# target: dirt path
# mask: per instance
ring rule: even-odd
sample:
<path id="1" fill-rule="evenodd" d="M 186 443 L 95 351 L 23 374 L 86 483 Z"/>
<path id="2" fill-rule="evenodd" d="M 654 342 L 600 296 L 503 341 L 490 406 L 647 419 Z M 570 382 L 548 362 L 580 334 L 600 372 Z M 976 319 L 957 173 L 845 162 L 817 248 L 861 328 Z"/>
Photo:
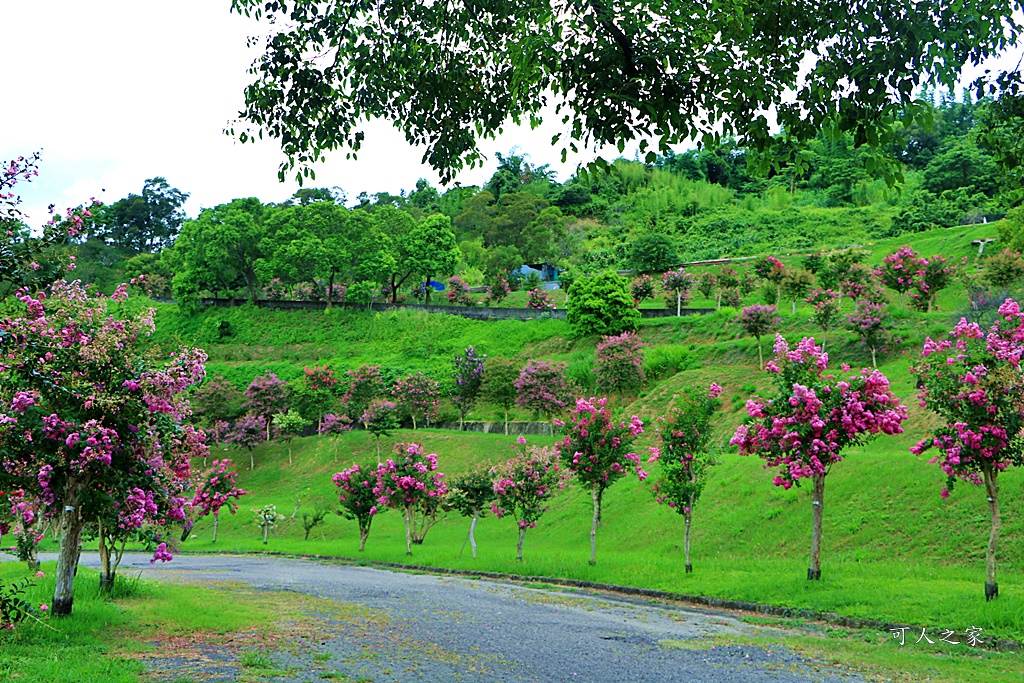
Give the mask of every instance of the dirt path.
<path id="1" fill-rule="evenodd" d="M 764 649 L 744 645 L 710 646 L 709 639 L 717 635 L 760 635 L 766 629 L 748 624 L 729 613 L 665 607 L 574 592 L 528 588 L 506 583 L 411 574 L 298 560 L 244 556 L 178 556 L 170 565 L 150 566 L 147 556 L 125 556 L 121 573 L 172 581 L 242 581 L 264 590 L 289 590 L 363 606 L 380 616 L 371 623 L 329 622 L 314 643 L 270 654 L 275 671 L 245 668 L 218 647 L 210 646 L 195 663 L 181 659 L 151 661 L 155 681 L 234 681 L 238 680 L 403 682 L 412 681 L 519 682 L 658 683 L 861 683 L 862 679 L 830 671 L 781 648 Z M 84 554 L 82 563 L 96 567 L 97 557 Z"/>

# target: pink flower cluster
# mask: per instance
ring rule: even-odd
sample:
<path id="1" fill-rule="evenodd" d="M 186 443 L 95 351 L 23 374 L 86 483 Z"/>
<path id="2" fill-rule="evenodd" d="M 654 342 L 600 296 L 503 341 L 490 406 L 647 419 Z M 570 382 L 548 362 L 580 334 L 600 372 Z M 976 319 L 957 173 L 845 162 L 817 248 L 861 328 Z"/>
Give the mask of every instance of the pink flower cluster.
<path id="1" fill-rule="evenodd" d="M 1024 456 L 1012 437 L 1024 430 L 1024 415 L 1020 408 L 1024 400 L 1024 385 L 1020 378 L 1021 357 L 1024 352 L 1024 317 L 1017 302 L 1009 298 L 998 310 L 999 318 L 986 333 L 978 324 L 961 319 L 950 333 L 950 339 L 937 341 L 927 338 L 922 349 L 922 361 L 914 370 L 921 382 L 918 394 L 921 406 L 930 408 L 947 422 L 926 439 L 910 448 L 918 456 L 930 448 L 936 448 L 939 453 L 930 462 L 937 464 L 947 476 L 946 496 L 957 479 L 979 485 L 985 470 L 1001 471 L 1012 465 L 1024 465 Z"/>
<path id="2" fill-rule="evenodd" d="M 394 446 L 397 459 L 389 459 L 380 465 L 377 472 L 377 485 L 374 489 L 379 505 L 394 508 L 411 508 L 423 499 L 444 496 L 448 491 L 443 472 L 438 471 L 437 454 L 427 454 L 419 443 L 399 443 Z"/>
<path id="3" fill-rule="evenodd" d="M 221 508 L 225 505 L 229 505 L 230 514 L 235 514 L 237 510 L 237 500 L 248 492 L 235 486 L 237 479 L 237 472 L 230 469 L 231 463 L 230 459 L 213 460 L 211 469 L 205 474 L 203 479 L 197 487 L 189 506 L 199 511 L 200 517 L 209 514 L 218 515 Z"/>
<path id="4" fill-rule="evenodd" d="M 779 395 L 771 401 L 756 397 L 747 402 L 748 421 L 736 429 L 729 444 L 738 446 L 741 455 L 758 454 L 766 461 L 766 467 L 779 467 L 779 473 L 772 482 L 787 489 L 800 479 L 825 473 L 830 464 L 841 461 L 841 450 L 876 434 L 897 434 L 902 432 L 901 424 L 907 417 L 906 409 L 891 391 L 887 377 L 876 370 L 863 369 L 860 374 L 841 380 L 824 374 L 829 358 L 811 338 L 805 338 L 792 351 L 782 336 L 776 336 L 775 360 L 766 364 L 766 370 L 774 374 Z"/>
<path id="5" fill-rule="evenodd" d="M 632 442 L 644 431 L 642 421 L 634 414 L 628 422 L 614 423 L 605 398 L 579 398 L 567 424 L 567 434 L 557 446 L 563 464 L 585 485 L 605 488 L 632 468 L 642 482 L 647 476 L 636 454 L 631 451 Z"/>
<path id="6" fill-rule="evenodd" d="M 554 490 L 564 488 L 567 473 L 559 467 L 557 450 L 545 447 L 527 446 L 525 438 L 521 436 L 517 439 L 516 456 L 503 463 L 492 468 L 490 472 L 493 478 L 493 491 L 497 497 L 491 504 L 491 511 L 499 518 L 511 514 L 521 529 L 534 528 L 542 515 L 549 507 L 548 502 Z"/>

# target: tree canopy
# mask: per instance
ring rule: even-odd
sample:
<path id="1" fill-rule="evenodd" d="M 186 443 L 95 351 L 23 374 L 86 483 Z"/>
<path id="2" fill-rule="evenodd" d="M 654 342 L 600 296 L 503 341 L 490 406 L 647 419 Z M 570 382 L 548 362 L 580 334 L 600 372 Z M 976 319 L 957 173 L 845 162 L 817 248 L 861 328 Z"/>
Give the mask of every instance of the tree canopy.
<path id="1" fill-rule="evenodd" d="M 299 178 L 311 175 L 309 165 L 336 148 L 357 154 L 364 139 L 363 124 L 374 117 L 392 121 L 411 143 L 427 147 L 423 158 L 449 181 L 459 169 L 481 163 L 480 140 L 494 138 L 508 121 L 536 123 L 553 111 L 566 127 L 554 140 L 567 150 L 639 140 L 642 153 L 652 137 L 661 152 L 687 139 L 708 140 L 731 135 L 761 155 L 762 168 L 799 155 L 798 146 L 824 130 L 853 133 L 856 145 L 884 146 L 893 139 L 896 120 L 911 121 L 923 110 L 915 101 L 915 89 L 924 80 L 953 88 L 965 63 L 979 63 L 1014 42 L 1020 30 L 1020 0 L 938 1 L 925 3 L 852 2 L 754 4 L 733 0 L 700 3 L 594 0 L 438 3 L 409 0 L 325 4 L 308 0 L 232 0 L 234 12 L 274 20 L 264 53 L 253 63 L 240 120 L 228 130 L 244 141 L 266 134 L 280 140 L 285 157 L 280 176 L 297 169 Z M 886 165 L 887 180 L 898 179 L 898 168 Z"/>

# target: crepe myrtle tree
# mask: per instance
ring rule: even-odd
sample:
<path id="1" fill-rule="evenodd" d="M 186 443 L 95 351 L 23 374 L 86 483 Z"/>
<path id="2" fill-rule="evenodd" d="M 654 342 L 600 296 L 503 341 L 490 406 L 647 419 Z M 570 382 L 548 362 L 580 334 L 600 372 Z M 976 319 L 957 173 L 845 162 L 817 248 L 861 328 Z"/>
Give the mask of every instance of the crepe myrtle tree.
<path id="1" fill-rule="evenodd" d="M 756 260 L 753 266 L 754 273 L 762 280 L 774 286 L 776 295 L 774 300 L 777 302 L 781 301 L 782 288 L 782 284 L 789 272 L 783 263 L 778 259 L 772 256 L 765 256 Z"/>
<path id="2" fill-rule="evenodd" d="M 436 453 L 427 454 L 419 443 L 399 443 L 394 446 L 395 458 L 389 458 L 377 468 L 377 484 L 374 489 L 379 506 L 402 510 L 405 518 L 406 536 L 406 554 L 411 556 L 414 531 L 421 542 L 428 528 L 436 521 L 437 501 L 448 493 L 448 487 L 444 479 L 444 473 L 438 470 L 438 461 Z"/>
<path id="3" fill-rule="evenodd" d="M 253 452 L 256 447 L 267 440 L 268 429 L 266 420 L 261 416 L 246 415 L 237 420 L 226 434 L 225 442 L 245 448 L 249 454 L 250 460 L 250 470 L 254 469 L 255 465 Z"/>
<path id="4" fill-rule="evenodd" d="M 399 428 L 396 404 L 390 400 L 382 399 L 374 399 L 360 417 L 360 421 L 366 430 L 374 436 L 378 462 L 380 462 L 380 437 L 385 436 L 391 436 L 392 430 Z"/>
<path id="5" fill-rule="evenodd" d="M 287 447 L 289 464 L 293 464 L 291 442 L 293 438 L 301 434 L 304 429 L 310 425 L 310 422 L 305 419 L 298 411 L 292 410 L 288 410 L 287 412 L 274 414 L 273 419 L 274 436 L 284 441 Z"/>
<path id="6" fill-rule="evenodd" d="M 229 459 L 213 460 L 211 469 L 204 473 L 201 480 L 194 493 L 189 506 L 199 518 L 211 514 L 214 519 L 212 542 L 216 542 L 218 533 L 219 521 L 219 513 L 223 507 L 228 506 L 229 511 L 233 516 L 236 512 L 238 505 L 237 500 L 246 495 L 246 491 L 236 486 L 238 473 L 230 468 L 232 464 Z"/>
<path id="7" fill-rule="evenodd" d="M 127 285 L 119 285 L 110 297 L 91 293 L 78 282 L 56 281 L 48 293 L 20 294 L 8 317 L 0 321 L 0 413 L 0 490 L 23 489 L 39 499 L 47 516 L 59 519 L 60 543 L 52 614 L 66 617 L 73 611 L 73 586 L 83 529 L 125 505 L 126 495 L 140 496 L 147 501 L 142 513 L 120 518 L 126 528 L 138 529 L 149 522 L 164 526 L 184 522 L 191 460 L 208 456 L 204 434 L 189 424 L 190 408 L 185 393 L 204 379 L 206 354 L 182 347 L 162 362 L 146 340 L 153 331 L 154 309 L 144 309 L 129 300 Z M 168 559 L 165 545 L 155 559 Z"/>
<path id="8" fill-rule="evenodd" d="M 779 468 L 772 484 L 788 489 L 806 479 L 812 480 L 812 532 L 808 580 L 819 580 L 821 576 L 820 552 L 822 532 L 825 480 L 833 465 L 842 460 L 842 453 L 847 447 L 859 445 L 876 434 L 896 435 L 903 432 L 902 423 L 907 417 L 907 411 L 890 389 L 888 379 L 878 370 L 863 369 L 859 374 L 841 379 L 827 373 L 828 357 L 812 338 L 805 338 L 792 350 L 782 335 L 777 335 L 774 348 L 775 358 L 767 363 L 765 369 L 772 376 L 777 392 L 771 400 L 753 396 L 745 405 L 750 418 L 736 430 L 729 444 L 738 446 L 741 455 L 757 455 L 765 460 L 766 467 Z"/>
<path id="9" fill-rule="evenodd" d="M 483 381 L 484 367 L 486 356 L 477 352 L 473 346 L 468 346 L 461 355 L 456 356 L 452 363 L 452 386 L 450 390 L 450 396 L 453 403 L 459 412 L 460 422 L 460 431 L 464 428 L 465 417 L 473 407 L 478 399 Z"/>
<path id="10" fill-rule="evenodd" d="M 638 305 L 645 300 L 653 298 L 655 291 L 655 282 L 648 274 L 643 274 L 638 278 L 633 280 L 630 287 L 631 294 L 636 305 Z"/>
<path id="11" fill-rule="evenodd" d="M 359 552 L 364 551 L 374 516 L 384 513 L 387 508 L 378 504 L 378 470 L 372 466 L 355 464 L 351 467 L 336 474 L 331 478 L 338 490 L 340 508 L 335 512 L 344 518 L 357 521 L 360 539 Z"/>
<path id="12" fill-rule="evenodd" d="M 522 561 L 523 546 L 527 530 L 536 527 L 538 521 L 549 508 L 549 502 L 556 489 L 564 488 L 569 473 L 560 464 L 557 450 L 549 447 L 528 446 L 525 438 L 520 434 L 513 449 L 517 451 L 517 455 L 489 470 L 493 480 L 494 500 L 491 504 L 491 510 L 497 517 L 512 516 L 519 529 L 517 548 L 517 560 Z"/>
<path id="13" fill-rule="evenodd" d="M 743 309 L 736 321 L 747 334 L 755 337 L 757 343 L 759 358 L 759 369 L 764 370 L 764 364 L 761 338 L 767 334 L 775 330 L 783 320 L 776 316 L 777 309 L 774 305 L 768 306 L 756 304 Z"/>
<path id="14" fill-rule="evenodd" d="M 902 246 L 892 253 L 885 256 L 881 265 L 875 269 L 875 275 L 883 285 L 897 293 L 901 306 L 904 306 L 904 296 L 916 287 L 919 276 L 919 253 L 909 246 Z"/>
<path id="15" fill-rule="evenodd" d="M 626 473 L 627 469 L 634 469 L 641 482 L 648 476 L 640 464 L 639 457 L 631 450 L 634 440 L 644 431 L 642 422 L 635 414 L 627 421 L 614 422 L 605 398 L 579 398 L 566 426 L 566 436 L 557 444 L 561 465 L 573 475 L 583 488 L 590 489 L 593 505 L 590 564 L 596 564 L 596 535 L 601 522 L 603 496 L 606 490 Z"/>
<path id="16" fill-rule="evenodd" d="M 552 363 L 545 361 L 529 360 L 514 383 L 517 393 L 516 403 L 520 406 L 550 419 L 551 434 L 553 437 L 555 416 L 562 413 L 572 402 L 572 388 L 565 375 L 566 363 Z"/>
<path id="17" fill-rule="evenodd" d="M 483 398 L 490 403 L 503 409 L 504 415 L 504 434 L 508 436 L 509 411 L 517 402 L 517 390 L 515 382 L 520 377 L 520 369 L 515 360 L 507 358 L 493 357 L 485 362 L 483 382 L 481 390 Z"/>
<path id="18" fill-rule="evenodd" d="M 888 321 L 889 315 L 886 303 L 858 302 L 857 309 L 852 313 L 845 316 L 844 326 L 858 335 L 860 339 L 868 348 L 871 354 L 872 366 L 877 368 L 877 351 L 885 346 L 891 338 L 891 334 Z"/>
<path id="19" fill-rule="evenodd" d="M 694 277 L 686 272 L 681 268 L 665 272 L 662 276 L 662 288 L 667 300 L 673 301 L 677 312 L 677 316 L 681 316 L 681 308 L 683 303 L 689 299 L 690 291 L 694 283 Z"/>
<path id="20" fill-rule="evenodd" d="M 440 390 L 439 383 L 422 372 L 418 372 L 406 376 L 396 381 L 391 390 L 391 395 L 393 400 L 399 408 L 410 416 L 413 422 L 413 430 L 417 429 L 418 424 L 417 417 L 429 426 L 430 419 L 436 415 L 440 402 Z"/>
<path id="21" fill-rule="evenodd" d="M 246 402 L 245 406 L 250 414 L 261 417 L 265 420 L 266 434 L 266 441 L 271 439 L 271 426 L 274 414 L 287 412 L 289 407 L 289 393 L 287 383 L 279 379 L 275 373 L 255 377 L 245 391 Z"/>
<path id="22" fill-rule="evenodd" d="M 644 349 L 646 345 L 634 332 L 627 332 L 620 335 L 604 337 L 596 346 L 594 372 L 598 389 L 604 392 L 617 392 L 623 394 L 639 392 L 646 380 L 644 369 Z"/>
<path id="23" fill-rule="evenodd" d="M 991 523 L 986 551 L 986 600 L 998 597 L 996 554 L 1001 526 L 999 502 L 999 475 L 1011 467 L 1024 467 L 1024 444 L 1020 437 L 1024 424 L 1024 381 L 1021 374 L 1021 358 L 1024 354 L 1024 317 L 1017 302 L 1008 298 L 998 309 L 999 318 L 986 333 L 978 324 L 962 318 L 950 333 L 950 338 L 936 342 L 927 337 L 922 350 L 922 358 L 911 370 L 918 376 L 920 405 L 936 413 L 945 423 L 910 449 L 917 456 L 934 447 L 936 455 L 928 462 L 939 465 L 946 477 L 946 486 L 940 491 L 943 498 L 948 497 L 957 480 L 984 486 Z"/>
<path id="24" fill-rule="evenodd" d="M 476 470 L 453 481 L 448 496 L 448 505 L 462 516 L 471 518 L 467 541 L 470 545 L 473 559 L 477 557 L 477 546 L 475 538 L 475 531 L 477 522 L 481 516 L 485 515 L 491 503 L 495 498 L 492 478 L 487 472 Z M 462 550 L 465 546 L 465 541 Z"/>
<path id="25" fill-rule="evenodd" d="M 703 393 L 693 388 L 688 389 L 679 402 L 666 417 L 660 430 L 661 449 L 652 447 L 649 462 L 658 461 L 660 472 L 653 489 L 658 504 L 665 504 L 684 517 L 684 545 L 685 573 L 691 573 L 690 538 L 693 510 L 704 489 L 709 469 L 714 463 L 709 448 L 712 436 L 712 417 L 721 405 L 719 398 L 723 388 L 716 383 L 712 383 L 707 391 Z"/>
<path id="26" fill-rule="evenodd" d="M 805 300 L 813 309 L 811 321 L 821 327 L 823 333 L 821 346 L 824 352 L 828 331 L 834 327 L 840 316 L 841 297 L 839 293 L 829 289 L 816 288 L 810 292 Z"/>

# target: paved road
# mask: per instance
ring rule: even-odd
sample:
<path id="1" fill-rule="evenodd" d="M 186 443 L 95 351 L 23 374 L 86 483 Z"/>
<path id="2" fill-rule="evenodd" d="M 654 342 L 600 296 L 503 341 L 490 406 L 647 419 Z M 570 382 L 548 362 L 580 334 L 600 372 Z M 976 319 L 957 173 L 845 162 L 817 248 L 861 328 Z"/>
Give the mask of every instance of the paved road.
<path id="1" fill-rule="evenodd" d="M 764 649 L 735 645 L 712 647 L 708 639 L 717 634 L 757 634 L 759 629 L 724 612 L 669 608 L 579 593 L 532 589 L 506 583 L 410 574 L 301 560 L 229 556 L 179 556 L 167 566 L 150 566 L 147 556 L 125 556 L 121 574 L 140 571 L 144 577 L 171 580 L 243 581 L 265 590 L 290 590 L 361 605 L 386 615 L 387 628 L 355 628 L 351 623 L 331 622 L 329 631 L 316 642 L 316 652 L 274 654 L 276 664 L 292 668 L 292 681 L 315 681 L 335 675 L 339 680 L 388 681 L 461 681 L 476 683 L 518 682 L 637 683 L 859 683 L 863 680 L 803 660 L 783 648 Z M 223 662 L 208 680 L 233 681 L 237 670 Z M 690 645 L 682 649 L 668 646 L 665 641 L 683 641 Z M 96 566 L 96 556 L 82 556 L 83 564 Z M 215 649 L 206 654 L 211 662 L 219 658 Z M 172 666 L 187 669 L 188 661 Z"/>

